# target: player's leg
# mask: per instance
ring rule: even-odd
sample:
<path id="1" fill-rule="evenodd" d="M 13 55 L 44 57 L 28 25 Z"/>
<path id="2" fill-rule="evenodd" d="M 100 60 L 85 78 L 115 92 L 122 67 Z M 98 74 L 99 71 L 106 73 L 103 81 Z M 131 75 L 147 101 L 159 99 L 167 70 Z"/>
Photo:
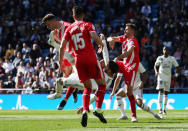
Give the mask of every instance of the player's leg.
<path id="1" fill-rule="evenodd" d="M 164 82 L 163 81 L 159 81 L 158 79 L 157 84 L 156 90 L 160 91 L 158 92 L 158 96 L 159 110 L 159 114 L 163 113 L 162 112 L 162 104 L 163 100 L 162 102 L 163 98 L 162 100 L 163 96 Z"/>
<path id="2" fill-rule="evenodd" d="M 170 82 L 165 82 L 164 85 L 164 92 L 163 105 L 163 114 L 167 115 L 165 114 L 168 114 L 166 112 L 166 108 L 168 101 L 168 93 L 170 90 Z"/>
<path id="3" fill-rule="evenodd" d="M 83 82 L 84 84 L 83 100 L 83 110 L 81 123 L 83 127 L 86 127 L 87 125 L 87 119 L 88 119 L 87 115 L 89 108 L 89 104 L 91 91 L 92 87 L 90 78 L 89 80 L 87 80 Z"/>
<path id="4" fill-rule="evenodd" d="M 104 117 L 101 111 L 102 104 L 104 99 L 106 86 L 106 83 L 104 78 L 100 78 L 102 79 L 95 79 L 96 82 L 98 86 L 98 90 L 96 92 L 96 98 L 97 96 L 95 103 L 96 101 L 96 110 L 92 113 L 97 117 L 98 117 L 101 122 L 103 123 L 107 123 L 107 121 Z"/>
<path id="5" fill-rule="evenodd" d="M 125 112 L 124 105 L 122 98 L 127 97 L 126 93 L 125 88 L 121 88 L 116 94 L 116 98 L 118 105 L 119 108 L 121 113 L 121 117 L 117 120 L 124 120 L 128 119 L 128 118 Z"/>
<path id="6" fill-rule="evenodd" d="M 75 89 L 76 88 L 74 88 L 70 86 L 68 86 L 64 99 L 61 101 L 58 107 L 58 110 L 63 110 L 64 106 L 66 105 L 67 101 Z"/>
<path id="7" fill-rule="evenodd" d="M 151 109 L 148 105 L 144 104 L 142 98 L 142 90 L 141 90 L 137 88 L 138 89 L 133 90 L 135 91 L 133 92 L 136 99 L 136 103 L 142 110 L 147 111 L 147 112 L 152 114 L 155 118 L 159 119 L 163 119 L 161 118 L 163 117 L 151 110 Z"/>
<path id="8" fill-rule="evenodd" d="M 47 98 L 52 100 L 55 99 L 63 97 L 62 96 L 63 80 L 63 78 L 58 78 L 56 81 L 56 92 L 53 94 L 48 95 Z"/>

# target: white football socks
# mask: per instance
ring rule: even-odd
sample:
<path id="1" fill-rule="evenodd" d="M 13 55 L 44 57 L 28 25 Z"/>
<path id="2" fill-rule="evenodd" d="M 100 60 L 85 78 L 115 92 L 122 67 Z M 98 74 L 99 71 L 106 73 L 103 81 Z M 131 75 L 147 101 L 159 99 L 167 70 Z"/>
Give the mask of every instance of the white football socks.
<path id="1" fill-rule="evenodd" d="M 159 107 L 160 111 L 162 108 L 162 102 L 163 92 L 162 94 L 159 90 L 158 97 Z"/>
<path id="2" fill-rule="evenodd" d="M 142 107 L 141 107 L 143 110 L 148 112 L 152 114 L 153 115 L 157 114 L 156 113 L 152 111 L 150 107 L 145 104 L 142 104 Z"/>
<path id="3" fill-rule="evenodd" d="M 163 110 L 167 109 L 166 108 L 166 107 L 168 100 L 168 95 L 164 95 L 163 102 Z"/>
<path id="4" fill-rule="evenodd" d="M 118 105 L 119 108 L 122 115 L 122 116 L 126 116 L 124 109 L 124 104 L 121 96 L 117 96 L 116 98 Z"/>

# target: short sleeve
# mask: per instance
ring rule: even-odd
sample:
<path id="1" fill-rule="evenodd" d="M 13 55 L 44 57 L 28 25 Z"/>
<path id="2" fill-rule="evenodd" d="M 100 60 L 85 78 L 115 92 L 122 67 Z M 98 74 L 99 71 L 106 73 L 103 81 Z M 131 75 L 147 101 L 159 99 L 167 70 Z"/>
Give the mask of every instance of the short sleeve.
<path id="1" fill-rule="evenodd" d="M 96 32 L 95 26 L 91 23 L 88 23 L 88 31 L 91 32 Z"/>
<path id="2" fill-rule="evenodd" d="M 68 29 L 70 28 L 66 29 L 65 33 L 63 37 L 63 39 L 66 39 L 64 40 L 69 41 L 71 37 L 69 30 Z"/>
<path id="3" fill-rule="evenodd" d="M 144 67 L 140 62 L 139 65 L 138 70 L 141 72 L 139 73 L 144 73 L 146 71 Z"/>
<path id="4" fill-rule="evenodd" d="M 161 62 L 160 58 L 161 59 L 162 58 L 158 57 L 155 63 L 155 66 L 159 66 Z"/>
<path id="5" fill-rule="evenodd" d="M 178 67 L 179 65 L 175 58 L 173 56 L 172 58 L 172 62 L 173 66 Z"/>
<path id="6" fill-rule="evenodd" d="M 128 49 L 133 46 L 134 47 L 135 47 L 135 43 L 132 39 L 131 41 L 129 41 L 128 45 Z"/>

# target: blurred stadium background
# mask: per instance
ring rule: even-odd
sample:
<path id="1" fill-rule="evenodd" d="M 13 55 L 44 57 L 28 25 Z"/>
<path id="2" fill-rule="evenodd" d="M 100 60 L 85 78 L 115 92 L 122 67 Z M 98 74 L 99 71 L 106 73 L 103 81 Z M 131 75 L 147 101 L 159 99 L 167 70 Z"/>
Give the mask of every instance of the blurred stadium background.
<path id="1" fill-rule="evenodd" d="M 86 14 L 86 21 L 93 22 L 98 33 L 102 32 L 107 36 L 117 36 L 123 34 L 125 23 L 132 22 L 136 24 L 138 29 L 137 36 L 140 46 L 140 58 L 141 62 L 147 70 L 149 78 L 144 88 L 144 102 L 149 105 L 152 109 L 158 109 L 156 85 L 156 79 L 153 67 L 157 57 L 162 54 L 163 45 L 169 47 L 171 55 L 175 57 L 179 64 L 181 69 L 181 74 L 175 75 L 175 67 L 172 72 L 171 91 L 168 104 L 166 109 L 184 109 L 180 111 L 174 110 L 168 112 L 168 118 L 162 121 L 153 120 L 149 115 L 141 111 L 138 111 L 139 124 L 132 124 L 129 122 L 119 122 L 115 119 L 121 114 L 117 111 L 105 111 L 110 124 L 103 125 L 92 118 L 88 130 L 103 130 L 104 127 L 108 130 L 122 130 L 126 129 L 131 130 L 188 130 L 187 123 L 187 113 L 185 109 L 188 109 L 188 104 L 185 99 L 188 99 L 188 0 L 96 0 L 0 0 L 0 109 L 15 109 L 19 110 L 36 109 L 56 109 L 61 99 L 51 101 L 46 98 L 47 95 L 55 92 L 55 81 L 58 77 L 57 50 L 49 46 L 47 43 L 50 31 L 41 23 L 41 18 L 48 13 L 52 13 L 64 21 L 73 22 L 71 10 L 75 3 L 84 7 Z M 2 110 L 0 114 L 0 130 L 5 131 L 20 131 L 57 130 L 64 128 L 69 130 L 71 126 L 75 130 L 80 129 L 79 116 L 73 115 L 76 112 L 64 110 L 64 112 L 39 110 L 37 111 L 10 111 Z M 109 100 L 109 94 L 113 88 L 111 86 L 106 92 L 103 109 L 117 109 L 117 103 L 115 99 Z M 111 60 L 121 53 L 121 43 L 111 43 L 108 47 Z M 75 109 L 82 104 L 81 94 L 82 90 L 78 96 L 78 101 L 75 105 L 71 97 L 64 109 Z M 125 109 L 130 109 L 128 100 L 125 100 Z M 99 59 L 102 59 L 102 55 L 98 54 Z M 126 111 L 129 117 L 131 111 Z M 90 105 L 91 109 L 94 108 L 94 105 Z"/>

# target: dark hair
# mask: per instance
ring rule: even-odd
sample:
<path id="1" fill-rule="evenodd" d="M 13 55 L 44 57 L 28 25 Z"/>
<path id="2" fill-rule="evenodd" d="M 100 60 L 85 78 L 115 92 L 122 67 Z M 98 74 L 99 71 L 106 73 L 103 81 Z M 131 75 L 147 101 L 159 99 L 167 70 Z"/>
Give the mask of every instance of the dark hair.
<path id="1" fill-rule="evenodd" d="M 51 20 L 56 19 L 56 16 L 50 13 L 50 14 L 45 15 L 42 19 L 42 23 L 44 24 L 48 21 Z"/>
<path id="2" fill-rule="evenodd" d="M 109 61 L 109 64 L 108 65 L 110 69 L 113 74 L 118 72 L 119 66 L 118 68 L 118 64 L 113 61 Z"/>
<path id="3" fill-rule="evenodd" d="M 74 6 L 72 10 L 74 16 L 78 18 L 84 14 L 83 9 L 82 7 L 78 6 Z"/>
<path id="4" fill-rule="evenodd" d="M 137 29 L 135 24 L 131 23 L 127 23 L 126 26 L 129 26 L 132 30 L 136 31 L 136 29 Z"/>

